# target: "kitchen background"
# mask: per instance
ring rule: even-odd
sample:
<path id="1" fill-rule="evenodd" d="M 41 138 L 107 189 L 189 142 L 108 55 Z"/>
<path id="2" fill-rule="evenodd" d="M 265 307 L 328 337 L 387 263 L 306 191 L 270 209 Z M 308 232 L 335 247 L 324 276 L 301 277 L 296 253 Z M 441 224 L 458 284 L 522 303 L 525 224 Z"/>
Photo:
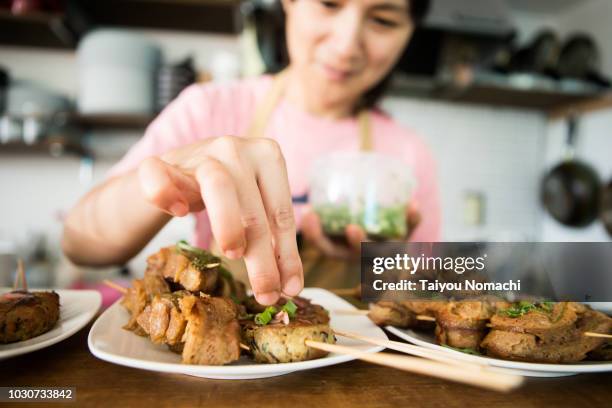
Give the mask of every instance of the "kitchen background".
<path id="1" fill-rule="evenodd" d="M 612 179 L 612 109 L 607 109 L 606 77 L 612 77 L 612 2 L 605 0 L 485 0 L 434 0 L 434 14 L 429 18 L 422 38 L 437 55 L 412 49 L 422 64 L 405 66 L 383 107 L 403 124 L 418 131 L 429 144 L 438 160 L 444 217 L 442 238 L 447 241 L 483 240 L 502 241 L 610 241 L 610 237 L 600 220 L 581 228 L 567 228 L 548 215 L 541 203 L 538 190 L 545 172 L 564 158 L 567 128 L 565 113 L 572 107 L 580 113 L 576 155 L 595 169 L 604 185 Z M 157 45 L 165 68 L 154 75 L 159 86 L 157 101 L 163 104 L 163 89 L 170 93 L 192 74 L 198 80 L 225 81 L 259 72 L 265 64 L 274 68 L 274 42 L 269 42 L 273 18 L 264 13 L 270 2 L 242 3 L 233 0 L 121 1 L 16 1 L 0 1 L 0 65 L 10 74 L 5 113 L 0 122 L 0 254 L 19 253 L 29 260 L 31 280 L 47 283 L 47 270 L 61 269 L 55 280 L 59 285 L 85 272 L 68 264 L 60 255 L 61 217 L 79 197 L 104 178 L 108 169 L 141 135 L 156 101 L 135 112 L 104 112 L 106 94 L 94 82 L 107 83 L 117 54 L 104 49 L 106 38 L 89 36 L 89 48 L 77 42 L 88 28 L 108 26 L 145 39 Z M 578 32 L 589 35 L 598 47 L 598 55 L 577 53 L 568 70 L 585 61 L 594 62 L 585 79 L 572 75 L 559 78 L 549 72 L 563 42 Z M 151 244 L 151 248 L 190 236 L 191 218 L 173 220 Z M 68 114 L 65 126 L 50 125 L 39 115 L 57 108 L 57 94 L 68 98 L 79 113 Z M 6 283 L 15 258 L 0 255 L 0 287 Z M 44 89 L 50 106 L 28 103 L 28 89 Z M 451 21 L 447 17 L 459 12 L 475 17 L 471 23 Z M 131 104 L 126 87 L 118 97 L 115 106 Z M 267 50 L 263 59 L 256 53 L 257 35 Z M 191 65 L 170 69 L 167 64 L 178 64 L 191 56 Z M 134 269 L 142 269 L 143 255 L 133 260 Z M 153 47 L 141 60 L 158 58 Z M 540 35 L 544 29 L 552 30 L 556 36 Z M 149 67 L 131 67 L 147 71 Z"/>

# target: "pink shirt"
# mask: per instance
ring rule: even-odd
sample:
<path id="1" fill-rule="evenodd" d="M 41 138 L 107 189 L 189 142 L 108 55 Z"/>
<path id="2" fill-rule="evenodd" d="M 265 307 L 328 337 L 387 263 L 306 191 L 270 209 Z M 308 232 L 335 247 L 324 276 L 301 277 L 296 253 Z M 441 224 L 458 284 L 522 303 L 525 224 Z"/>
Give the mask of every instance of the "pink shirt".
<path id="1" fill-rule="evenodd" d="M 151 123 L 144 136 L 110 171 L 111 177 L 133 169 L 145 158 L 160 155 L 167 151 L 205 138 L 229 135 L 245 135 L 257 106 L 272 83 L 270 76 L 262 76 L 226 84 L 199 84 L 190 86 Z M 358 123 L 354 118 L 334 120 L 317 117 L 303 111 L 286 101 L 281 101 L 271 116 L 265 135 L 276 140 L 281 147 L 286 160 L 289 180 L 293 196 L 302 195 L 308 191 L 308 174 L 313 160 L 332 151 L 359 151 Z M 423 141 L 413 132 L 402 128 L 384 113 L 372 111 L 371 118 L 374 150 L 395 157 L 410 166 L 417 181 L 417 187 L 413 194 L 413 199 L 422 217 L 421 222 L 411 237 L 412 241 L 430 242 L 439 240 L 441 219 L 435 161 Z M 211 237 L 210 225 L 206 211 L 196 214 L 195 244 L 205 248 L 209 246 Z M 295 205 L 296 221 L 299 227 L 300 205 Z"/>

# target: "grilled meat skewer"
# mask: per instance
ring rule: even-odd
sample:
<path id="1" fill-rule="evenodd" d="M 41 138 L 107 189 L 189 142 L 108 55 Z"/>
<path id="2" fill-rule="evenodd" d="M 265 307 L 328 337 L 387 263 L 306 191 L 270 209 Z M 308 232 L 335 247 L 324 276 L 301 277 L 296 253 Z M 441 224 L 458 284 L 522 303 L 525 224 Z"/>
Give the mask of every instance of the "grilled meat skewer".
<path id="1" fill-rule="evenodd" d="M 240 321 L 242 328 L 242 338 L 244 343 L 249 346 L 251 356 L 259 363 L 284 363 L 309 360 L 324 357 L 328 352 L 306 346 L 306 340 L 313 340 L 331 344 L 335 343 L 335 338 L 329 323 L 329 315 L 325 309 L 319 305 L 312 304 L 310 300 L 299 297 L 291 299 L 298 307 L 292 320 L 286 321 L 274 321 L 266 325 L 259 325 L 251 319 L 244 319 Z M 246 303 L 248 312 L 261 312 L 266 308 L 258 303 L 251 297 Z M 279 310 L 287 301 L 282 298 L 276 306 Z"/>
<path id="2" fill-rule="evenodd" d="M 556 303 L 548 310 L 533 309 L 522 315 L 514 318 L 503 314 L 498 314 L 492 317 L 491 322 L 492 329 L 482 342 L 481 347 L 491 356 L 513 360 L 553 363 L 572 363 L 584 360 L 589 352 L 596 350 L 606 343 L 606 339 L 585 336 L 584 332 L 608 333 L 612 328 L 612 319 L 605 314 L 595 311 L 584 305 L 573 302 Z"/>
<path id="3" fill-rule="evenodd" d="M 13 291 L 0 296 L 0 344 L 9 343 L 30 339 L 48 331 L 56 324 L 59 318 L 59 295 L 54 292 L 41 292 Z"/>

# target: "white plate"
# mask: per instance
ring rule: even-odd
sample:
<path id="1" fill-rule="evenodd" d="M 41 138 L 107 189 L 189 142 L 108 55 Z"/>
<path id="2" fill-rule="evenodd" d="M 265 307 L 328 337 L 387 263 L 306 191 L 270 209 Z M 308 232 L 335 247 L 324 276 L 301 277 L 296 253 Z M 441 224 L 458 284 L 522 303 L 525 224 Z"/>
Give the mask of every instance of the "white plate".
<path id="1" fill-rule="evenodd" d="M 433 333 L 418 331 L 387 326 L 386 329 L 401 338 L 409 342 L 429 349 L 442 351 L 460 360 L 471 362 L 480 363 L 496 368 L 501 368 L 505 372 L 511 372 L 522 375 L 533 377 L 558 377 L 586 373 L 603 372 L 612 371 L 612 362 L 584 362 L 572 364 L 551 364 L 520 362 L 499 359 L 483 356 L 472 355 L 441 346 L 437 344 Z"/>
<path id="2" fill-rule="evenodd" d="M 98 358 L 117 364 L 142 369 L 163 372 L 185 374 L 200 377 L 219 379 L 248 379 L 272 377 L 293 372 L 332 365 L 354 360 L 352 356 L 334 354 L 318 359 L 301 362 L 274 364 L 259 364 L 243 356 L 237 362 L 223 366 L 192 365 L 180 364 L 181 356 L 172 352 L 162 345 L 154 345 L 150 340 L 123 329 L 129 318 L 129 313 L 117 302 L 97 319 L 90 331 L 88 341 L 90 351 Z M 339 330 L 351 331 L 375 338 L 386 340 L 386 334 L 365 316 L 339 315 L 334 310 L 355 309 L 351 304 L 328 291 L 317 288 L 306 288 L 300 295 L 330 310 L 331 326 Z M 383 347 L 364 345 L 363 343 L 338 336 L 337 344 L 354 347 L 359 350 L 373 353 L 380 351 Z"/>
<path id="3" fill-rule="evenodd" d="M 0 344 L 0 360 L 10 357 L 20 355 L 47 347 L 57 343 L 71 336 L 85 326 L 97 312 L 100 307 L 102 299 L 99 292 L 90 290 L 68 290 L 54 289 L 60 298 L 60 314 L 59 319 L 55 326 L 49 331 L 31 339 L 14 343 L 6 344 Z M 8 288 L 0 288 L 0 293 L 10 292 L 13 289 Z M 32 289 L 35 291 L 47 289 Z"/>

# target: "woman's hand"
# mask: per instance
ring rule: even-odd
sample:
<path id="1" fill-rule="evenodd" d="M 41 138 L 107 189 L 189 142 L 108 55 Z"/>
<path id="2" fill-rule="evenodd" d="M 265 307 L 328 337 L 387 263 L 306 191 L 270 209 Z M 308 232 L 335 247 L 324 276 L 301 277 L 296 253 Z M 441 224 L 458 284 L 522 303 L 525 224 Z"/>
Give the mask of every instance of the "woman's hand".
<path id="1" fill-rule="evenodd" d="M 244 256 L 252 289 L 258 301 L 263 304 L 274 304 L 282 293 L 289 296 L 296 296 L 303 289 L 303 272 L 296 241 L 296 230 L 285 162 L 279 145 L 271 139 L 257 138 L 220 137 L 205 140 L 170 151 L 160 158 L 149 158 L 142 162 L 138 169 L 140 185 L 146 199 L 164 212 L 180 217 L 206 208 L 210 221 L 213 234 L 221 249 L 228 258 L 235 259 Z"/>
<path id="2" fill-rule="evenodd" d="M 347 245 L 334 243 L 324 232 L 319 218 L 317 214 L 310 210 L 303 215 L 301 223 L 301 231 L 304 238 L 313 244 L 326 256 L 343 259 L 354 259 L 360 257 L 361 243 L 368 241 L 366 232 L 358 225 L 351 224 L 346 226 L 345 233 L 345 238 Z M 408 240 L 410 236 L 421 220 L 421 216 L 417 209 L 416 205 L 412 202 L 406 209 L 407 235 L 404 239 Z"/>

